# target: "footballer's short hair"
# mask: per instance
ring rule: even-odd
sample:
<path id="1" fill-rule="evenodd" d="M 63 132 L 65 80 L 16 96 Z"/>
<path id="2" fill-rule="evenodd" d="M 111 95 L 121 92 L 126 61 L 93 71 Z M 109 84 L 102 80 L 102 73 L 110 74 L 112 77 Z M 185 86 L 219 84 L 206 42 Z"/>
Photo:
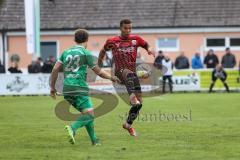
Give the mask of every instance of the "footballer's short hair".
<path id="1" fill-rule="evenodd" d="M 133 22 L 129 19 L 122 19 L 120 22 L 120 27 L 124 26 L 122 25 L 125 24 L 131 24 Z"/>
<path id="2" fill-rule="evenodd" d="M 83 43 L 88 41 L 89 34 L 87 30 L 83 29 L 77 29 L 75 32 L 75 42 L 78 43 Z"/>

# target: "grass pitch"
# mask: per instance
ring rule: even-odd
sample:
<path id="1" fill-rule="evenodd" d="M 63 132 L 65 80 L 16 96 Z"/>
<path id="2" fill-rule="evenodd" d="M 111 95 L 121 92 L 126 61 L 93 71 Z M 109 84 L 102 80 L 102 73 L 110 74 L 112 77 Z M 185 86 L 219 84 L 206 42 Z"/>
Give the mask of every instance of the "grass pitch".
<path id="1" fill-rule="evenodd" d="M 219 160 L 224 159 L 240 159 L 240 93 L 234 93 L 229 94 L 221 93 L 219 94 L 193 93 L 180 94 L 169 94 L 161 96 L 155 96 L 151 98 L 145 98 L 141 114 L 134 126 L 139 135 L 137 138 L 130 137 L 127 133 L 121 126 L 129 108 L 127 104 L 120 100 L 116 109 L 109 113 L 96 119 L 95 124 L 96 132 L 102 143 L 102 146 L 92 146 L 84 128 L 79 130 L 76 137 L 76 144 L 72 145 L 67 142 L 66 134 L 64 130 L 64 125 L 68 123 L 57 118 L 54 111 L 55 106 L 62 98 L 61 96 L 55 101 L 48 97 L 42 96 L 30 97 L 0 97 L 0 159 L 9 160 L 19 160 L 23 159 L 27 160 L 62 159 L 66 160 L 70 159 L 89 160 L 95 160 L 118 159 L 123 160 L 127 159 L 132 160 L 154 160 L 158 159 L 171 160 L 175 159 L 179 160 L 188 159 L 215 159 Z M 102 102 L 94 97 L 93 101 L 96 106 Z"/>

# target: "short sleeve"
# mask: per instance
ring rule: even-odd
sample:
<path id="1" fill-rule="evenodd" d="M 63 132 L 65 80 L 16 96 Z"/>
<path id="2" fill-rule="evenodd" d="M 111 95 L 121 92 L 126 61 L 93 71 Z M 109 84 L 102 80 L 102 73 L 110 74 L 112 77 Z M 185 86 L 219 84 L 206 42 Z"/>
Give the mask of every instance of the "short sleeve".
<path id="1" fill-rule="evenodd" d="M 144 47 L 146 45 L 146 41 L 141 38 L 142 37 L 137 36 L 137 42 L 138 46 Z"/>
<path id="2" fill-rule="evenodd" d="M 93 55 L 89 52 L 87 52 L 86 57 L 87 64 L 89 68 L 94 68 L 96 65 L 96 58 L 93 57 L 95 56 L 91 56 Z"/>
<path id="3" fill-rule="evenodd" d="M 63 64 L 64 60 L 64 51 L 59 58 L 58 61 L 59 62 Z"/>
<path id="4" fill-rule="evenodd" d="M 104 46 L 104 50 L 107 51 L 112 50 L 112 49 L 114 46 L 114 42 L 110 39 L 109 39 L 105 42 Z"/>

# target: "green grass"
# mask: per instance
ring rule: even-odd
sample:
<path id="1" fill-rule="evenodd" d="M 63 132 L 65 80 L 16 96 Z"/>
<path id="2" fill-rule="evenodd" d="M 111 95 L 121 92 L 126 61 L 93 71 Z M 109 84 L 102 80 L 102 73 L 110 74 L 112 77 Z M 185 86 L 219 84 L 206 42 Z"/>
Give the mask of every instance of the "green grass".
<path id="1" fill-rule="evenodd" d="M 94 160 L 119 159 L 140 160 L 161 159 L 167 160 L 182 159 L 215 159 L 219 160 L 223 159 L 227 159 L 231 160 L 240 158 L 240 98 L 238 93 L 227 94 L 223 93 L 217 94 L 197 93 L 189 94 L 169 94 L 162 96 L 155 96 L 151 98 L 145 98 L 143 107 L 140 118 L 134 125 L 139 134 L 137 138 L 130 137 L 125 130 L 121 129 L 122 120 L 129 107 L 121 99 L 117 108 L 111 112 L 103 116 L 96 119 L 95 127 L 98 136 L 101 140 L 102 146 L 92 147 L 85 129 L 80 129 L 76 136 L 76 145 L 71 145 L 67 142 L 66 135 L 64 131 L 64 125 L 68 123 L 58 119 L 54 111 L 55 105 L 63 98 L 59 97 L 55 102 L 48 97 L 41 96 L 31 97 L 0 97 L 0 159 L 8 160 L 53 159 Z M 93 99 L 94 104 L 99 104 L 101 100 Z M 169 118 L 164 117 L 163 114 Z"/>

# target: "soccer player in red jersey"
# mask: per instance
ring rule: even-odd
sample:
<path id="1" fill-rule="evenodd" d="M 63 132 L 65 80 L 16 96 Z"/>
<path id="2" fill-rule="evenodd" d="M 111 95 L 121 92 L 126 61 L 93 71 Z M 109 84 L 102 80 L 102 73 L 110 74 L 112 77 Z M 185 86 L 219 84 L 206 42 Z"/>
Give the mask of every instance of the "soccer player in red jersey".
<path id="1" fill-rule="evenodd" d="M 123 125 L 123 128 L 127 130 L 131 136 L 135 136 L 137 135 L 135 131 L 132 127 L 133 122 L 137 117 L 142 106 L 141 89 L 140 83 L 136 73 L 136 64 L 137 50 L 139 46 L 145 49 L 149 55 L 155 55 L 150 49 L 150 45 L 139 36 L 131 34 L 132 24 L 131 20 L 127 19 L 120 20 L 120 27 L 121 35 L 110 38 L 107 40 L 104 46 L 99 53 L 98 64 L 101 65 L 104 57 L 107 51 L 112 50 L 113 60 L 115 64 L 115 74 L 121 81 L 126 87 L 130 98 L 130 103 L 131 107 L 129 111 L 128 117 L 126 121 Z"/>

